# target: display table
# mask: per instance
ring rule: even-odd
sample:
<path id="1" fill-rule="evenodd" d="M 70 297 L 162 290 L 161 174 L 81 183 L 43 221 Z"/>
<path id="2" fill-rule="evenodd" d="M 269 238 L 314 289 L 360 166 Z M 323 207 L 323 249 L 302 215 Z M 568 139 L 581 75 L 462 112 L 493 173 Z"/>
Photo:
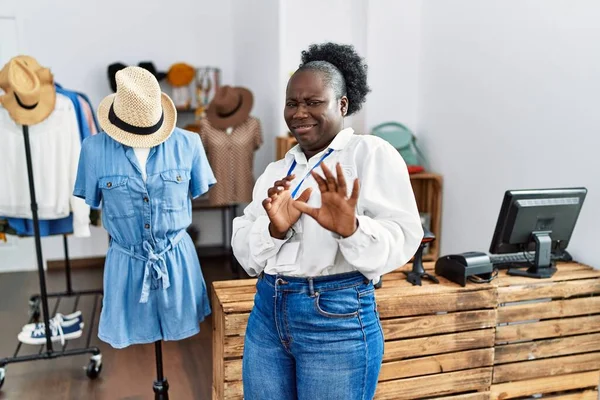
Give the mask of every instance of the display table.
<path id="1" fill-rule="evenodd" d="M 492 399 L 505 399 L 530 396 L 540 393 L 547 394 L 555 392 L 571 391 L 559 399 L 582 399 L 597 400 L 600 375 L 600 271 L 583 265 L 573 263 L 558 266 L 558 271 L 552 278 L 541 280 L 500 274 L 496 282 L 498 300 L 494 366 L 491 393 Z"/>
<path id="2" fill-rule="evenodd" d="M 440 277 L 440 285 L 424 282 L 422 286 L 411 286 L 400 269 L 384 277 L 383 287 L 375 292 L 385 338 L 385 353 L 375 399 L 409 399 L 439 397 L 470 400 L 525 397 L 540 393 L 546 394 L 569 391 L 564 399 L 596 399 L 600 373 L 600 297 L 592 296 L 600 294 L 600 271 L 578 264 L 559 264 L 559 271 L 552 279 L 544 280 L 508 276 L 503 272 L 490 285 L 469 283 L 465 288 Z M 253 305 L 256 279 L 217 282 L 213 283 L 213 399 L 243 399 L 241 376 L 244 336 L 247 320 Z M 426 269 L 433 269 L 433 263 L 426 263 Z"/>

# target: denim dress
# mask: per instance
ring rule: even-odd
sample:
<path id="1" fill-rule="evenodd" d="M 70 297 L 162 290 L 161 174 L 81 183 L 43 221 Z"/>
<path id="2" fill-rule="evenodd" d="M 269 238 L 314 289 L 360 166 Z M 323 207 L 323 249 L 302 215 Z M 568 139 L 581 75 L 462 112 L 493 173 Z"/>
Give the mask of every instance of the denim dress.
<path id="1" fill-rule="evenodd" d="M 73 195 L 83 198 L 92 207 L 102 206 L 102 222 L 111 239 L 105 262 L 103 306 L 99 326 L 99 338 L 116 348 L 123 348 L 133 344 L 150 343 L 159 340 L 179 340 L 199 333 L 199 323 L 211 313 L 207 291 L 194 244 L 186 231 L 192 220 L 191 199 L 202 195 L 216 182 L 198 135 L 177 128 L 166 141 L 150 150 L 146 166 L 147 182 L 142 179 L 141 170 L 133 149 L 117 142 L 103 132 L 84 140 L 82 147 Z"/>

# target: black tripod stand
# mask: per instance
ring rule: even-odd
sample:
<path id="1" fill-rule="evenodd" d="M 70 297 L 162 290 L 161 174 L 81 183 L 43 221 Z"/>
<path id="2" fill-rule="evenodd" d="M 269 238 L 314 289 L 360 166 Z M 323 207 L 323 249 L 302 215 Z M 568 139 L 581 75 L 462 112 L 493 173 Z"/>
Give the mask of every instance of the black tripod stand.
<path id="1" fill-rule="evenodd" d="M 424 249 L 427 244 L 433 242 L 435 239 L 435 235 L 430 231 L 423 227 L 424 231 L 424 236 L 418 249 L 414 257 L 412 270 L 409 272 L 403 271 L 407 276 L 407 281 L 415 285 L 421 286 L 422 279 L 429 279 L 435 283 L 439 283 L 439 280 L 434 276 L 428 273 L 424 270 L 422 258 Z"/>
<path id="2" fill-rule="evenodd" d="M 169 400 L 168 391 L 169 385 L 167 379 L 163 375 L 162 347 L 160 340 L 155 343 L 155 354 L 156 360 L 157 378 L 153 385 L 153 390 L 155 394 L 155 400 Z"/>

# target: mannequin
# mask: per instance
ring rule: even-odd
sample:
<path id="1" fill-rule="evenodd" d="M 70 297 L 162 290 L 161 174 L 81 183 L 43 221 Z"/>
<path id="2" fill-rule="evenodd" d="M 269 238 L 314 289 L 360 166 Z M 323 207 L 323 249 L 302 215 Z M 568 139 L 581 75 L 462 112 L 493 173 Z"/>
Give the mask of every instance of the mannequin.
<path id="1" fill-rule="evenodd" d="M 88 138 L 83 143 L 74 195 L 85 199 L 89 205 L 103 208 L 103 225 L 111 237 L 110 247 L 105 260 L 103 305 L 99 326 L 98 337 L 115 348 L 123 348 L 131 345 L 155 343 L 157 377 L 153 387 L 156 400 L 168 399 L 168 384 L 163 375 L 161 342 L 181 340 L 197 334 L 201 323 L 210 313 L 208 294 L 194 244 L 186 230 L 191 224 L 191 198 L 196 198 L 205 193 L 216 182 L 199 137 L 176 127 L 176 109 L 170 98 L 161 92 L 156 77 L 141 67 L 128 67 L 116 73 L 117 92 L 104 99 L 99 105 L 98 118 L 104 131 Z"/>

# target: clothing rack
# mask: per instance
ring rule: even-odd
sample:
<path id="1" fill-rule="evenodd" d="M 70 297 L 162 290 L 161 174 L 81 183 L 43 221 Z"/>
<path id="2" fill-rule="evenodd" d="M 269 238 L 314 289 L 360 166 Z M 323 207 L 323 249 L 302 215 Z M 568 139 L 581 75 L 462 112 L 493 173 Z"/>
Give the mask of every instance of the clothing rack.
<path id="1" fill-rule="evenodd" d="M 29 135 L 29 128 L 26 124 L 22 126 L 23 131 L 31 204 L 31 208 L 33 220 L 38 273 L 39 277 L 40 293 L 31 296 L 29 301 L 30 313 L 29 323 L 38 322 L 40 315 L 40 304 L 42 309 L 42 315 L 45 328 L 46 344 L 41 346 L 37 354 L 18 356 L 23 343 L 19 342 L 13 356 L 0 359 L 0 389 L 5 381 L 7 364 L 40 360 L 46 360 L 77 355 L 92 354 L 86 370 L 87 376 L 91 379 L 97 378 L 102 370 L 102 356 L 100 350 L 96 347 L 90 347 L 90 343 L 99 300 L 103 293 L 102 289 L 78 291 L 74 291 L 72 287 L 71 270 L 68 246 L 67 236 L 63 234 L 63 242 L 65 257 L 66 291 L 53 293 L 47 293 L 45 273 L 43 263 L 37 204 L 36 200 Z M 74 311 L 76 310 L 81 296 L 94 296 L 92 312 L 85 347 L 80 348 L 68 349 L 68 342 L 59 350 L 55 350 L 51 339 L 50 318 L 48 303 L 48 298 L 57 298 L 53 309 L 52 316 L 56 314 L 62 297 L 75 297 Z"/>

